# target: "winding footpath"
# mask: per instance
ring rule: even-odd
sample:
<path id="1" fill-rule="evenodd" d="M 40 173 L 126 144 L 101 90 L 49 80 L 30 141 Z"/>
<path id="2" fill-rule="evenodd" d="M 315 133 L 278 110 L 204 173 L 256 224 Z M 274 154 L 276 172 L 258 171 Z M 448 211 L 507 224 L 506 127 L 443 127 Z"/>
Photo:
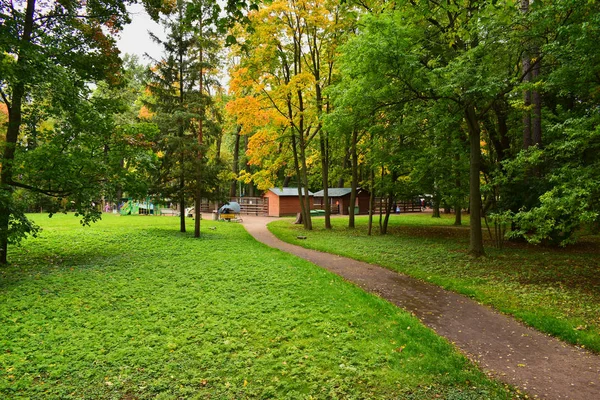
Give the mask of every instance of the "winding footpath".
<path id="1" fill-rule="evenodd" d="M 244 227 L 257 240 L 269 246 L 296 255 L 336 274 L 369 292 L 373 293 L 414 314 L 427 326 L 448 340 L 490 376 L 517 387 L 534 398 L 551 399 L 574 399 L 589 400 L 600 399 L 600 356 L 567 344 L 523 325 L 512 318 L 499 313 L 464 296 L 444 290 L 438 287 L 374 265 L 339 256 L 308 249 L 286 243 L 278 239 L 268 231 L 265 225 L 275 219 L 264 217 L 244 217 Z"/>

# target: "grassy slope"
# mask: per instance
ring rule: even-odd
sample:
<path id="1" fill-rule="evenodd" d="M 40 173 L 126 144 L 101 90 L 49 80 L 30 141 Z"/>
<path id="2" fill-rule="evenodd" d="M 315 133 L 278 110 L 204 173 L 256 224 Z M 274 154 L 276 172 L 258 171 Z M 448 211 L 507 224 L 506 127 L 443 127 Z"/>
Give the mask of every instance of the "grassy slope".
<path id="1" fill-rule="evenodd" d="M 309 263 L 257 243 L 237 224 L 203 221 L 204 236 L 200 241 L 178 231 L 178 219 L 169 217 L 119 217 L 110 215 L 90 228 L 81 227 L 73 216 L 56 215 L 51 219 L 36 214 L 35 220 L 45 228 L 40 238 L 27 240 L 22 248 L 13 248 L 9 255 L 14 264 L 0 271 L 0 398 L 92 398 L 96 399 L 255 398 L 432 398 L 437 395 L 453 399 L 508 398 L 514 395 L 498 384 L 489 381 L 447 343 L 419 324 L 418 320 Z M 206 228 L 217 225 L 215 232 Z"/>
<path id="2" fill-rule="evenodd" d="M 598 244 L 588 242 L 569 249 L 554 249 L 522 245 L 508 245 L 502 251 L 487 246 L 488 258 L 474 259 L 465 254 L 468 244 L 468 226 L 452 227 L 453 216 L 445 216 L 441 219 L 433 219 L 430 214 L 392 216 L 390 223 L 390 235 L 384 236 L 375 235 L 370 237 L 366 235 L 367 216 L 358 218 L 358 228 L 353 231 L 346 229 L 348 218 L 334 218 L 334 231 L 326 232 L 318 220 L 314 223 L 316 230 L 301 233 L 308 236 L 308 240 L 299 241 L 295 238 L 302 229 L 286 220 L 270 223 L 269 228 L 275 235 L 288 242 L 381 265 L 467 295 L 515 316 L 533 327 L 567 341 L 600 352 L 600 260 Z"/>

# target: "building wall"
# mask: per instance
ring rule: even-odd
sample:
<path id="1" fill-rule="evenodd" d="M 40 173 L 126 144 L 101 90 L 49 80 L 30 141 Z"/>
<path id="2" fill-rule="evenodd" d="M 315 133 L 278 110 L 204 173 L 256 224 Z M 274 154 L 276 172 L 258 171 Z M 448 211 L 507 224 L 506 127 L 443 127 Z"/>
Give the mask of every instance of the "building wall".
<path id="1" fill-rule="evenodd" d="M 300 206 L 300 202 L 298 196 L 278 196 L 272 192 L 270 190 L 263 196 L 268 199 L 268 215 L 273 217 L 288 216 L 292 216 L 297 214 L 301 212 Z M 310 201 L 310 208 L 312 209 L 314 205 L 313 199 L 311 196 Z"/>
<path id="2" fill-rule="evenodd" d="M 295 215 L 301 212 L 300 201 L 298 196 L 286 196 L 279 198 L 280 205 L 279 212 L 279 216 L 284 216 Z M 314 205 L 313 199 L 311 196 L 310 201 L 310 208 L 312 209 Z"/>
<path id="3" fill-rule="evenodd" d="M 369 211 L 369 207 L 370 193 L 361 192 L 358 197 L 359 214 L 368 214 Z"/>
<path id="4" fill-rule="evenodd" d="M 350 199 L 350 194 L 340 198 L 337 198 L 334 200 L 339 201 L 340 205 L 340 213 L 343 215 L 349 215 Z"/>
<path id="5" fill-rule="evenodd" d="M 279 216 L 280 204 L 279 200 L 281 198 L 269 190 L 264 196 L 268 201 L 268 216 L 273 216 L 275 217 Z"/>
<path id="6" fill-rule="evenodd" d="M 368 214 L 369 206 L 369 200 L 370 194 L 362 190 L 357 196 L 357 202 L 359 209 L 357 214 Z M 336 206 L 336 202 L 339 202 L 340 206 L 340 213 L 343 215 L 349 215 L 350 199 L 350 193 L 345 196 L 331 199 L 332 209 Z"/>

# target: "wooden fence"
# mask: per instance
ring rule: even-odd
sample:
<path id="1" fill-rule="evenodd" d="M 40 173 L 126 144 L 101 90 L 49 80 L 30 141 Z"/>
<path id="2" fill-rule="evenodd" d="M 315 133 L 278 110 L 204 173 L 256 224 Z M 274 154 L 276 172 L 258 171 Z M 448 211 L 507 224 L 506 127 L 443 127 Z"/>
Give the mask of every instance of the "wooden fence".
<path id="1" fill-rule="evenodd" d="M 234 197 L 229 200 L 240 204 L 240 214 L 247 215 L 268 215 L 268 199 L 261 197 Z M 206 199 L 201 202 L 201 213 L 210 213 L 218 209 L 220 205 L 212 202 L 208 202 Z"/>
<path id="2" fill-rule="evenodd" d="M 268 199 L 261 197 L 236 197 L 229 200 L 240 203 L 240 214 L 245 215 L 249 215 L 264 216 L 268 215 Z M 399 201 L 395 202 L 391 212 L 396 214 L 396 206 L 400 208 L 400 213 L 415 212 L 422 212 L 420 201 Z M 201 213 L 210 213 L 214 210 L 218 209 L 219 205 L 203 200 L 201 204 Z M 382 212 L 385 213 L 387 202 L 387 198 L 381 199 L 376 197 L 374 207 L 374 213 L 377 214 L 380 212 L 380 207 L 382 207 Z M 319 203 L 312 208 L 319 209 L 324 208 Z M 332 206 L 332 214 L 337 213 L 338 209 L 334 210 Z"/>
<path id="3" fill-rule="evenodd" d="M 421 205 L 419 201 L 408 201 L 404 200 L 395 202 L 392 208 L 392 213 L 396 213 L 396 207 L 400 208 L 399 209 L 400 213 L 415 212 L 421 212 L 422 210 Z M 380 198 L 375 198 L 374 213 L 379 213 L 381 208 L 381 212 L 384 213 L 386 212 L 387 204 L 387 198 L 382 199 Z"/>
<path id="4" fill-rule="evenodd" d="M 259 216 L 268 215 L 268 199 L 261 197 L 239 197 L 235 198 L 232 197 L 230 201 L 234 201 L 240 203 L 240 214 L 247 215 L 255 215 Z"/>

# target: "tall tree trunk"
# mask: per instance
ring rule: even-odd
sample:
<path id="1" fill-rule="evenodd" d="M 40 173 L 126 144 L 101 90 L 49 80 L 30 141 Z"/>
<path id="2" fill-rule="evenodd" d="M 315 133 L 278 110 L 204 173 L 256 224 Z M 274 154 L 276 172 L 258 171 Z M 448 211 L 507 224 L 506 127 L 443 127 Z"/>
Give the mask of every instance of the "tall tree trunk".
<path id="1" fill-rule="evenodd" d="M 506 152 L 510 150 L 510 140 L 508 135 L 507 112 L 507 106 L 505 101 L 500 102 L 496 102 L 493 108 L 495 114 L 497 118 L 497 127 L 498 125 L 497 133 L 492 139 L 492 143 L 496 151 L 498 164 L 506 158 Z"/>
<path id="2" fill-rule="evenodd" d="M 321 154 L 323 194 L 323 199 L 325 214 L 325 229 L 332 230 L 331 219 L 331 204 L 330 204 L 328 191 L 329 185 L 329 157 L 328 140 L 325 131 L 321 128 L 320 135 L 320 146 Z"/>
<path id="3" fill-rule="evenodd" d="M 525 149 L 529 148 L 532 143 L 531 122 L 531 115 L 530 111 L 531 101 L 531 91 L 527 88 L 523 93 L 524 108 L 525 108 L 523 115 L 523 148 Z M 525 50 L 522 60 L 523 82 L 527 83 L 531 81 L 531 60 L 527 50 Z M 529 0 L 521 0 L 521 12 L 526 15 L 529 11 Z"/>
<path id="4" fill-rule="evenodd" d="M 186 232 L 186 224 L 185 217 L 186 219 L 185 200 L 185 178 L 183 170 L 184 157 L 183 150 L 181 150 L 180 160 L 181 166 L 181 170 L 179 178 L 179 198 L 180 220 L 180 232 Z"/>
<path id="5" fill-rule="evenodd" d="M 351 165 L 352 171 L 351 192 L 349 208 L 349 221 L 348 228 L 355 228 L 355 212 L 354 212 L 356 200 L 356 195 L 358 183 L 358 160 L 357 147 L 358 133 L 356 129 L 353 129 L 352 133 L 351 146 L 351 155 L 352 163 Z"/>
<path id="6" fill-rule="evenodd" d="M 201 185 L 202 179 L 202 161 L 203 131 L 203 121 L 205 113 L 204 101 L 203 97 L 204 93 L 203 87 L 204 83 L 203 81 L 204 77 L 203 70 L 203 49 L 200 45 L 199 52 L 199 63 L 200 67 L 199 76 L 200 113 L 200 117 L 198 121 L 197 144 L 198 145 L 197 158 L 196 184 L 195 203 L 194 212 L 195 210 L 194 238 L 200 238 L 201 218 L 201 211 L 202 189 Z M 202 16 L 200 19 L 200 32 L 202 32 Z"/>
<path id="7" fill-rule="evenodd" d="M 531 125 L 531 116 L 530 112 L 531 102 L 531 91 L 525 89 L 523 93 L 524 105 L 525 109 L 523 115 L 523 148 L 527 149 L 531 146 L 532 142 Z M 523 68 L 529 68 L 529 61 L 523 60 Z M 527 74 L 523 81 L 529 81 L 529 74 Z"/>
<path id="8" fill-rule="evenodd" d="M 13 199 L 13 189 L 12 184 L 13 170 L 13 166 L 20 127 L 22 123 L 22 103 L 25 96 L 25 82 L 27 78 L 26 74 L 21 73 L 28 62 L 22 50 L 30 44 L 34 26 L 33 24 L 36 0 L 28 0 L 25 12 L 24 28 L 19 43 L 20 50 L 17 59 L 17 71 L 19 71 L 18 81 L 13 85 L 12 96 L 10 104 L 6 104 L 8 109 L 8 124 L 4 149 L 1 161 L 0 186 L 0 190 L 7 194 L 1 197 L 6 199 L 0 201 L 0 265 L 7 265 L 8 235 L 10 217 L 11 203 Z"/>
<path id="9" fill-rule="evenodd" d="M 292 146 L 292 151 L 294 162 L 294 167 L 296 174 L 298 195 L 300 204 L 301 216 L 303 224 L 306 218 L 306 209 L 304 205 L 304 199 L 303 194 L 301 177 L 298 152 L 297 147 L 297 143 L 296 136 L 293 131 L 291 136 Z"/>
<path id="10" fill-rule="evenodd" d="M 327 131 L 323 129 L 322 122 L 323 102 L 322 83 L 320 74 L 321 70 L 321 61 L 317 39 L 316 29 L 314 35 L 310 35 L 312 31 L 307 32 L 309 38 L 308 42 L 310 57 L 312 64 L 312 72 L 315 79 L 315 96 L 317 115 L 319 122 L 318 128 L 319 130 L 319 139 L 321 158 L 321 165 L 323 192 L 323 197 L 325 216 L 325 229 L 331 229 L 331 209 L 328 192 L 329 184 L 329 145 Z"/>
<path id="11" fill-rule="evenodd" d="M 308 230 L 312 230 L 312 221 L 310 211 L 311 211 L 310 200 L 310 196 L 309 192 L 307 166 L 306 162 L 305 145 L 305 138 L 302 137 L 300 147 L 300 170 L 301 174 L 300 178 L 302 183 L 300 187 L 304 189 L 303 197 L 304 196 L 303 206 L 304 204 L 306 218 L 303 222 L 304 224 L 304 228 Z"/>
<path id="12" fill-rule="evenodd" d="M 308 192 L 308 182 L 306 158 L 307 134 L 305 126 L 305 117 L 304 96 L 301 88 L 297 88 L 296 95 L 298 100 L 297 107 L 298 125 L 297 132 L 298 130 L 299 164 L 300 172 L 299 179 L 300 185 L 299 185 L 301 204 L 304 210 L 304 215 L 303 224 L 305 229 L 312 230 L 312 222 L 310 212 L 310 196 Z M 300 37 L 300 33 L 294 35 L 294 75 L 297 76 L 302 73 L 303 65 L 303 45 Z M 293 122 L 293 113 L 290 109 L 290 117 Z M 301 24 L 297 15 L 297 27 Z"/>
<path id="13" fill-rule="evenodd" d="M 468 127 L 470 148 L 470 206 L 470 240 L 469 253 L 476 257 L 482 256 L 485 254 L 484 250 L 482 233 L 481 218 L 481 203 L 480 180 L 481 159 L 480 140 L 480 127 L 475 112 L 474 106 L 468 105 L 465 109 L 465 119 Z"/>
<path id="14" fill-rule="evenodd" d="M 541 125 L 542 111 L 542 99 L 539 90 L 533 90 L 532 93 L 533 113 L 532 126 L 532 145 L 537 145 L 538 147 L 542 147 L 542 129 Z M 541 66 L 539 56 L 532 68 L 532 73 L 531 75 L 532 81 L 536 81 L 539 76 Z"/>
<path id="15" fill-rule="evenodd" d="M 229 197 L 234 198 L 237 196 L 237 191 L 238 183 L 237 178 L 239 174 L 239 154 L 241 126 L 242 125 L 238 125 L 236 129 L 236 134 L 234 144 L 233 156 L 232 171 L 236 178 L 232 179 Z"/>
<path id="16" fill-rule="evenodd" d="M 121 184 L 118 184 L 116 192 L 116 203 L 117 213 L 119 213 L 121 209 L 121 199 L 123 196 L 123 190 Z M 125 170 L 125 159 L 121 158 L 119 162 L 120 168 L 121 170 Z"/>
<path id="17" fill-rule="evenodd" d="M 181 210 L 180 215 L 180 232 L 186 232 L 186 226 L 185 193 L 185 158 L 184 151 L 185 153 L 184 144 L 184 129 L 183 122 L 180 118 L 179 122 L 178 131 L 180 142 L 180 168 L 179 193 L 180 197 L 179 201 Z M 180 42 L 179 44 L 179 103 L 180 111 L 182 111 L 184 103 L 184 98 L 183 63 L 183 53 L 182 44 Z M 181 9 L 179 9 L 180 19 L 182 18 Z"/>
<path id="18" fill-rule="evenodd" d="M 370 170 L 370 188 L 371 190 L 369 200 L 369 211 L 368 230 L 368 234 L 370 237 L 372 233 L 373 221 L 373 215 L 375 199 L 374 174 L 374 170 L 372 167 Z"/>
<path id="19" fill-rule="evenodd" d="M 220 160 L 221 158 L 222 139 L 222 135 L 220 132 L 217 136 L 215 143 L 215 158 L 216 160 Z"/>
<path id="20" fill-rule="evenodd" d="M 338 179 L 337 187 L 342 188 L 343 188 L 345 183 L 344 174 L 347 170 L 350 164 L 349 156 L 350 152 L 350 145 L 347 140 L 344 144 L 344 149 L 342 163 L 342 173 Z"/>
<path id="21" fill-rule="evenodd" d="M 383 207 L 384 205 L 383 200 L 384 196 L 383 195 L 383 191 L 382 191 L 379 203 L 379 228 L 380 234 L 384 234 L 382 217 L 383 211 Z M 385 173 L 385 169 L 383 165 L 381 165 L 381 180 L 382 186 L 384 181 Z"/>
<path id="22" fill-rule="evenodd" d="M 8 236 L 11 204 L 13 200 L 12 173 L 17 141 L 22 118 L 21 110 L 24 93 L 24 85 L 21 81 L 14 86 L 13 95 L 9 110 L 9 117 L 4 152 L 2 160 L 0 179 L 0 190 L 6 193 L 0 200 L 0 264 L 7 264 Z"/>
<path id="23" fill-rule="evenodd" d="M 388 195 L 387 203 L 386 205 L 385 216 L 383 221 L 383 225 L 381 227 L 381 232 L 379 232 L 383 235 L 387 234 L 387 232 L 389 221 L 390 215 L 391 215 L 394 203 L 394 196 L 392 192 L 390 191 Z"/>
<path id="24" fill-rule="evenodd" d="M 454 207 L 455 207 L 455 218 L 454 225 L 457 226 L 461 226 L 462 224 L 462 202 L 459 200 L 457 200 Z"/>
<path id="25" fill-rule="evenodd" d="M 441 218 L 440 209 L 440 204 L 439 193 L 438 195 L 437 190 L 436 188 L 432 199 L 432 218 Z"/>
<path id="26" fill-rule="evenodd" d="M 246 135 L 244 135 L 244 148 L 241 153 L 243 162 L 247 171 L 251 171 L 252 167 L 249 159 L 246 155 L 248 151 L 249 145 L 249 137 Z M 255 189 L 254 184 L 251 182 L 242 186 L 243 190 L 237 195 L 242 196 L 255 197 Z"/>
<path id="27" fill-rule="evenodd" d="M 310 196 L 308 190 L 308 177 L 306 159 L 306 146 L 307 142 L 304 129 L 304 114 L 303 116 L 304 108 L 303 97 L 302 93 L 299 89 L 297 93 L 298 99 L 298 105 L 300 116 L 299 127 L 298 131 L 299 135 L 299 159 L 300 173 L 299 180 L 300 182 L 299 189 L 304 189 L 303 193 L 299 194 L 302 200 L 301 205 L 305 210 L 304 214 L 305 218 L 303 221 L 304 228 L 308 230 L 312 230 L 312 222 L 310 212 Z"/>
<path id="28" fill-rule="evenodd" d="M 457 152 L 454 157 L 456 167 L 455 178 L 455 184 L 457 196 L 455 202 L 454 206 L 455 212 L 455 217 L 454 226 L 458 226 L 462 225 L 462 202 L 460 198 L 461 188 L 461 170 L 459 166 L 460 160 L 460 156 L 458 152 Z"/>

